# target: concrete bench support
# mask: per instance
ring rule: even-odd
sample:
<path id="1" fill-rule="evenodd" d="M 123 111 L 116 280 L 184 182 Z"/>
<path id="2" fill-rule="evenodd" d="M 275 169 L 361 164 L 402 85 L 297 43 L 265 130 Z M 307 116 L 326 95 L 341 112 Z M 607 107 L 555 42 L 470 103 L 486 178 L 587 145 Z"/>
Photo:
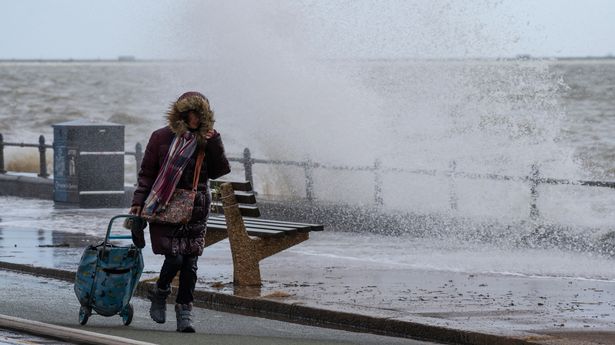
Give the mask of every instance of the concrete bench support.
<path id="1" fill-rule="evenodd" d="M 205 245 L 203 246 L 207 247 L 225 239 L 228 237 L 226 232 L 214 231 L 208 231 L 210 230 L 206 231 L 205 240 Z"/>
<path id="2" fill-rule="evenodd" d="M 235 197 L 234 191 L 230 183 L 223 183 L 220 187 L 222 202 L 226 221 L 227 229 L 232 255 L 234 270 L 233 284 L 247 286 L 261 286 L 261 278 L 259 262 L 263 259 L 304 241 L 309 238 L 309 232 L 290 234 L 280 238 L 252 238 L 247 234 L 241 213 Z"/>

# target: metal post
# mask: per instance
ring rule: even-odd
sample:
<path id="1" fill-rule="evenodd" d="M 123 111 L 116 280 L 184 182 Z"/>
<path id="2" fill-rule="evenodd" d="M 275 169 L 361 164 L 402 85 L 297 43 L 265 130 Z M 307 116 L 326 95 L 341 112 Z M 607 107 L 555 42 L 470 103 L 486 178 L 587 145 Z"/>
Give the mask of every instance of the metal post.
<path id="1" fill-rule="evenodd" d="M 531 171 L 529 180 L 530 182 L 530 219 L 534 221 L 538 219 L 539 215 L 539 211 L 537 206 L 538 192 L 538 188 L 540 176 L 539 168 L 537 163 L 533 163 L 531 167 Z"/>
<path id="2" fill-rule="evenodd" d="M 138 181 L 138 177 L 141 165 L 143 158 L 143 153 L 142 146 L 141 144 L 137 142 L 135 146 L 135 153 L 136 169 L 137 179 Z"/>
<path id="3" fill-rule="evenodd" d="M 4 145 L 3 136 L 4 135 L 0 134 L 0 173 L 2 174 L 6 173 L 6 170 L 4 168 Z"/>
<path id="4" fill-rule="evenodd" d="M 43 135 L 39 135 L 39 148 L 38 146 L 39 153 L 39 158 L 40 172 L 38 176 L 43 178 L 47 178 L 49 175 L 47 172 L 46 154 L 46 150 L 45 139 Z"/>
<path id="5" fill-rule="evenodd" d="M 380 170 L 381 166 L 381 162 L 378 158 L 374 162 L 374 200 L 376 205 L 379 206 L 383 206 L 382 187 L 382 175 Z"/>
<path id="6" fill-rule="evenodd" d="M 313 163 L 308 157 L 308 160 L 304 163 L 304 167 L 306 182 L 306 199 L 309 201 L 313 201 L 314 197 L 313 194 Z"/>
<path id="7" fill-rule="evenodd" d="M 455 171 L 456 173 L 456 161 L 452 160 L 449 164 L 450 171 L 449 172 L 449 201 L 450 209 L 454 211 L 458 210 L 458 198 L 456 194 Z"/>
<path id="8" fill-rule="evenodd" d="M 246 181 L 248 181 L 252 184 L 252 188 L 254 188 L 253 174 L 252 170 L 253 162 L 249 148 L 244 148 L 243 155 L 243 161 L 245 177 Z"/>

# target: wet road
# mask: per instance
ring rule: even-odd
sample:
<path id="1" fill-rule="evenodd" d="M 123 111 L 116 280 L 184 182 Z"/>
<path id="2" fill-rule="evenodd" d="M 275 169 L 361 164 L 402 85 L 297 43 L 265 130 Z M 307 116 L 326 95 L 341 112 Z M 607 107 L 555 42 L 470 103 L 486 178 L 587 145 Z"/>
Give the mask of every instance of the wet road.
<path id="1" fill-rule="evenodd" d="M 132 298 L 135 309 L 135 317 L 130 327 L 123 326 L 120 317 L 105 317 L 93 315 L 86 326 L 79 326 L 77 320 L 79 304 L 74 295 L 72 284 L 64 282 L 4 271 L 0 271 L 0 282 L 3 292 L 2 301 L 0 305 L 0 314 L 2 314 L 117 336 L 161 344 L 177 344 L 179 340 L 185 345 L 194 344 L 317 344 L 387 344 L 426 345 L 434 343 L 319 328 L 231 314 L 196 308 L 195 315 L 195 325 L 199 333 L 193 334 L 178 334 L 175 330 L 174 315 L 169 311 L 167 315 L 167 323 L 160 325 L 150 320 L 148 314 L 148 301 L 138 298 Z"/>

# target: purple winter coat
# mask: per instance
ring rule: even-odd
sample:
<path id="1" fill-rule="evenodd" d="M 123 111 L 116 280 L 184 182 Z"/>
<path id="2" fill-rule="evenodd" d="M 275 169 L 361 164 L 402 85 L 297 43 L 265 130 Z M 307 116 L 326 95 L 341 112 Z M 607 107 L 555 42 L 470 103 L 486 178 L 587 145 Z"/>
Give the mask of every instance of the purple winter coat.
<path id="1" fill-rule="evenodd" d="M 213 137 L 207 140 L 205 145 L 203 138 L 199 137 L 199 147 L 205 146 L 205 161 L 201 169 L 193 213 L 189 223 L 185 225 L 177 225 L 149 223 L 152 248 L 155 254 L 186 255 L 201 255 L 204 247 L 204 238 L 211 200 L 208 190 L 208 179 L 214 179 L 222 176 L 230 172 L 230 166 L 225 154 L 223 144 L 220 136 L 217 132 Z M 185 126 L 176 126 L 177 122 L 169 121 L 169 126 L 154 131 L 151 136 L 146 148 L 138 177 L 138 185 L 133 197 L 132 206 L 143 206 L 146 199 L 159 172 L 175 134 L 185 130 Z M 176 188 L 192 189 L 192 185 L 198 149 L 195 152 L 184 170 Z M 201 136 L 205 133 L 196 132 L 197 136 Z"/>

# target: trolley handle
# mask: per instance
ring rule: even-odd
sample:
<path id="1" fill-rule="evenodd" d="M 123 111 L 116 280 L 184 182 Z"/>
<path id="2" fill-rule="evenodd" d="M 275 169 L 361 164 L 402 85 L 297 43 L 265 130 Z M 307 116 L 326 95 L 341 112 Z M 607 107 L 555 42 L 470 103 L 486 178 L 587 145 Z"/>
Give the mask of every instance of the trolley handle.
<path id="1" fill-rule="evenodd" d="M 131 234 L 123 235 L 111 235 L 111 231 L 114 221 L 121 218 L 125 218 L 132 219 L 133 223 L 140 222 L 142 222 L 146 221 L 142 218 L 138 216 L 134 215 L 129 215 L 125 214 L 123 215 L 117 215 L 111 218 L 108 225 L 105 237 L 103 244 L 103 248 L 106 248 L 107 244 L 109 240 L 120 239 L 132 239 L 132 235 Z"/>
<path id="2" fill-rule="evenodd" d="M 122 239 L 132 239 L 132 236 L 130 235 L 110 235 L 109 238 L 109 240 Z"/>

